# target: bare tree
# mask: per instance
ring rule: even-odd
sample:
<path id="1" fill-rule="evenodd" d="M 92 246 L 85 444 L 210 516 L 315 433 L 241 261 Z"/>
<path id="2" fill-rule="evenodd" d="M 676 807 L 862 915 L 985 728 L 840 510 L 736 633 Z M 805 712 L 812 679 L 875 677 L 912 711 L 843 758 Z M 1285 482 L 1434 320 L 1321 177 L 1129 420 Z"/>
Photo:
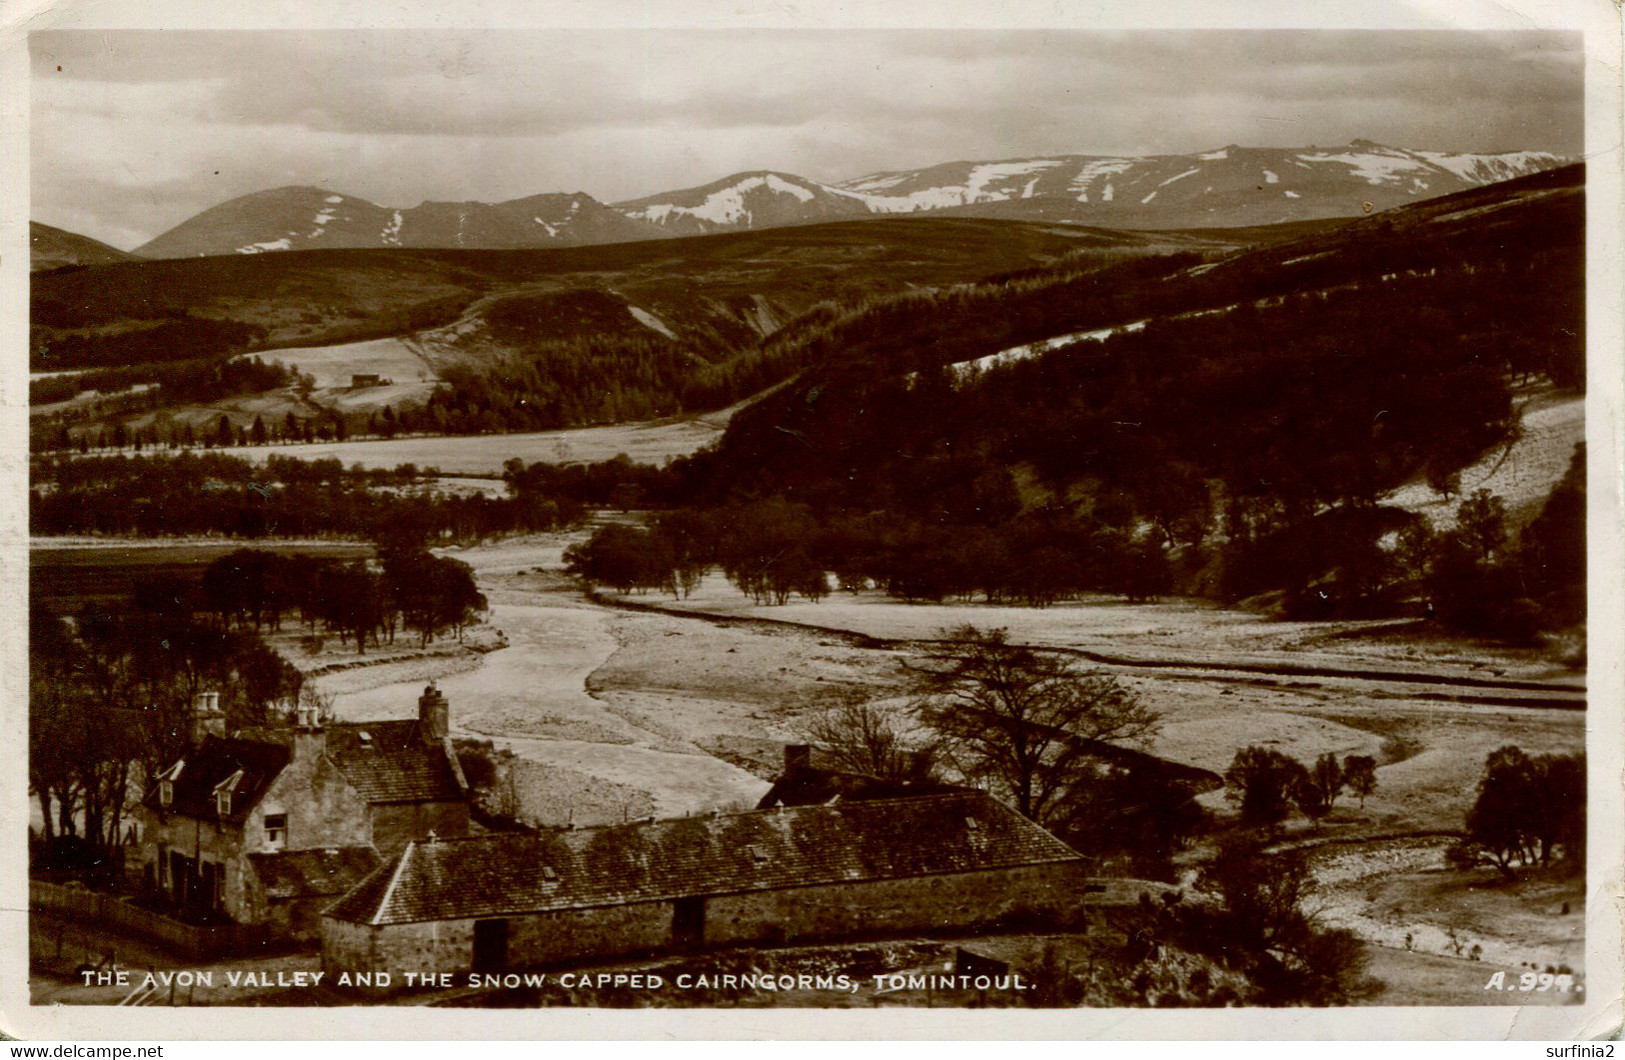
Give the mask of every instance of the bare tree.
<path id="1" fill-rule="evenodd" d="M 892 716 L 867 700 L 861 692 L 853 691 L 846 694 L 838 705 L 831 707 L 810 724 L 806 733 L 840 769 L 888 779 L 903 779 L 920 777 L 929 771 L 930 747 L 912 748 L 907 745 Z"/>
<path id="2" fill-rule="evenodd" d="M 1008 796 L 1023 815 L 1044 822 L 1073 785 L 1095 770 L 1099 742 L 1143 741 L 1156 733 L 1161 718 L 1112 676 L 1084 671 L 1074 659 L 1010 643 L 1006 629 L 985 631 L 966 625 L 942 631 L 942 639 L 929 646 L 922 664 L 912 668 L 915 715 L 945 741 L 945 750 L 966 775 Z"/>

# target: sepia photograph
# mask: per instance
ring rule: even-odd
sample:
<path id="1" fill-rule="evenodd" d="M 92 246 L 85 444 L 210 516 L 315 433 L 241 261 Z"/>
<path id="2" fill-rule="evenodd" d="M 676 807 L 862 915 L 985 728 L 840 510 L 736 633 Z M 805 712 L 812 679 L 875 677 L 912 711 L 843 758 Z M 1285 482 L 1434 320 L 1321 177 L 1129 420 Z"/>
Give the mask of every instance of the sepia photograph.
<path id="1" fill-rule="evenodd" d="M 37 28 L 27 33 L 27 370 L 25 535 L 26 719 L 26 911 L 27 1006 L 123 1009 L 991 1010 L 1584 1007 L 1593 997 L 1587 935 L 1619 911 L 1588 857 L 1588 807 L 1621 795 L 1588 782 L 1588 372 L 1587 35 L 1574 29 L 720 27 Z"/>

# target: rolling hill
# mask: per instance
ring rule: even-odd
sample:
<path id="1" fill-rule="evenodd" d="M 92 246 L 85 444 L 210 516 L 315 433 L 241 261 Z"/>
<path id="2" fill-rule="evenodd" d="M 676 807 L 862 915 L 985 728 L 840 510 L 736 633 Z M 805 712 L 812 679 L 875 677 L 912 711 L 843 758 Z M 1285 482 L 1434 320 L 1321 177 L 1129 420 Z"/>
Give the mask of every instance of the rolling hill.
<path id="1" fill-rule="evenodd" d="M 384 207 L 360 198 L 314 187 L 286 187 L 251 194 L 211 207 L 135 250 L 145 257 L 172 258 L 328 248 L 395 247 L 494 249 L 572 246 L 832 222 L 904 214 L 949 214 L 1039 222 L 1061 222 L 1118 228 L 1228 227 L 1354 216 L 1556 167 L 1566 160 L 1540 152 L 1466 154 L 1400 149 L 1357 139 L 1339 148 L 1248 148 L 1233 145 L 1196 154 L 1141 156 L 1060 155 L 1025 159 L 949 163 L 917 170 L 881 172 L 830 184 L 768 169 L 738 173 L 701 186 L 660 193 L 606 205 L 584 193 L 544 194 L 500 203 L 428 202 L 406 209 Z"/>
<path id="2" fill-rule="evenodd" d="M 612 243 L 662 237 L 662 231 L 619 214 L 585 194 L 544 194 L 496 204 L 473 202 L 425 202 L 409 209 L 389 209 L 363 199 L 305 185 L 252 193 L 210 208 L 138 248 L 136 253 L 149 258 L 178 258 L 293 250 L 404 247 L 498 249 Z"/>
<path id="3" fill-rule="evenodd" d="M 396 424 L 404 431 L 540 430 L 719 408 L 782 380 L 794 368 L 779 337 L 867 299 L 951 288 L 997 276 L 1185 250 L 1214 254 L 1297 235 L 1301 227 L 1147 234 L 964 218 L 898 218 L 549 250 L 343 249 L 144 261 L 40 274 L 32 292 L 31 369 L 59 376 L 35 381 L 35 445 L 58 448 L 121 426 L 167 439 L 183 428 L 217 428 L 220 415 L 239 425 L 357 418 L 358 431 L 384 410 L 423 417 Z M 218 365 L 250 356 L 300 374 L 279 380 L 251 366 L 224 377 Z"/>
<path id="4" fill-rule="evenodd" d="M 37 222 L 30 222 L 30 271 L 36 272 L 69 267 L 81 267 L 141 260 L 138 255 L 121 251 L 107 244 L 79 234 Z"/>

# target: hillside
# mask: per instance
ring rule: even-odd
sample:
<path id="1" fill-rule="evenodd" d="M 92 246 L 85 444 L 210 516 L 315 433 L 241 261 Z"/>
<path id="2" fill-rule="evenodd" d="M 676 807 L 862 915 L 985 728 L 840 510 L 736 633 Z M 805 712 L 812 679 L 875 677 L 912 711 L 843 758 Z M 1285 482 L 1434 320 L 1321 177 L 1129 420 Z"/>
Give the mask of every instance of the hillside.
<path id="1" fill-rule="evenodd" d="M 132 436 L 181 441 L 200 429 L 217 433 L 220 415 L 244 431 L 258 418 L 279 431 L 357 416 L 356 430 L 371 429 L 374 414 L 423 410 L 392 429 L 448 432 L 545 429 L 651 418 L 725 406 L 779 381 L 796 366 L 768 340 L 866 299 L 947 288 L 996 276 L 1184 250 L 1218 254 L 1297 233 L 1268 230 L 1138 233 L 969 219 L 909 218 L 552 250 L 490 251 L 355 249 L 159 260 L 41 276 L 33 291 L 33 371 L 94 373 L 35 380 L 35 445 L 115 444 L 120 425 Z M 305 379 L 248 368 L 227 380 L 213 364 L 249 354 Z M 379 377 L 358 390 L 354 376 Z"/>
<path id="2" fill-rule="evenodd" d="M 36 222 L 30 222 L 30 271 L 37 272 L 68 267 L 82 267 L 140 260 L 138 255 L 124 252 L 104 243 L 79 234 Z"/>
<path id="3" fill-rule="evenodd" d="M 542 194 L 504 202 L 425 202 L 410 208 L 387 207 L 331 190 L 300 185 L 256 192 L 214 206 L 135 249 L 146 257 L 171 258 L 317 249 L 402 247 L 496 249 L 574 246 L 833 222 L 895 215 L 946 214 L 1039 222 L 1060 222 L 1117 228 L 1235 227 L 1356 216 L 1553 168 L 1566 161 L 1546 153 L 1459 154 L 1395 148 L 1359 139 L 1341 147 L 1255 148 L 1232 146 L 1193 154 L 1141 156 L 1060 155 L 1026 159 L 948 163 L 917 170 L 884 172 L 828 183 L 770 169 L 737 173 L 697 187 L 666 191 L 606 205 L 583 192 Z"/>
<path id="4" fill-rule="evenodd" d="M 1583 169 L 1570 167 L 1407 207 L 1286 242 L 1203 262 L 1176 254 L 1073 275 L 1051 275 L 874 305 L 803 337 L 802 372 L 788 386 L 735 416 L 716 451 L 695 456 L 681 473 L 696 504 L 736 504 L 741 497 L 775 498 L 757 517 L 730 517 L 748 539 L 773 540 L 776 526 L 814 550 L 799 562 L 873 580 L 912 600 L 985 590 L 991 599 L 1105 590 L 1142 596 L 1177 590 L 1234 599 L 1284 591 L 1287 611 L 1309 617 L 1381 613 L 1410 590 L 1388 549 L 1416 516 L 1381 500 L 1418 476 L 1496 489 L 1496 477 L 1480 470 L 1513 440 L 1521 412 L 1513 384 L 1537 378 L 1568 389 L 1584 386 Z M 1514 530 L 1544 504 L 1521 491 L 1506 498 Z M 1573 545 L 1549 518 L 1542 555 L 1568 555 Z M 1495 573 L 1536 596 L 1544 573 Z M 1549 492 L 1568 461 L 1565 450 L 1540 477 Z M 749 541 L 724 534 L 722 554 Z"/>

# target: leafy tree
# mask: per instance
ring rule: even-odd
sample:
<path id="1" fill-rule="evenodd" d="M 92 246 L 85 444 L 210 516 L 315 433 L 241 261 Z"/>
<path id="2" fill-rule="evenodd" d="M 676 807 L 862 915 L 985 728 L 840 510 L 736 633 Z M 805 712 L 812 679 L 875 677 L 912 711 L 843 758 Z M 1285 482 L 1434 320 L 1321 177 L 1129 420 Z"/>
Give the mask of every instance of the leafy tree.
<path id="1" fill-rule="evenodd" d="M 1044 823 L 1069 789 L 1096 768 L 1092 744 L 1146 740 L 1157 731 L 1161 718 L 1112 676 L 1083 671 L 1073 659 L 1010 643 L 1006 629 L 985 631 L 966 625 L 943 630 L 940 639 L 929 646 L 922 665 L 911 668 L 916 716 L 945 742 L 945 751 L 965 775 L 988 785 L 1011 799 L 1024 816 Z"/>
<path id="2" fill-rule="evenodd" d="M 1257 827 L 1273 828 L 1290 817 L 1294 796 L 1306 773 L 1301 764 L 1274 749 L 1254 745 L 1239 750 L 1224 774 L 1227 798 L 1240 804 L 1242 823 Z"/>
<path id="3" fill-rule="evenodd" d="M 1450 852 L 1451 861 L 1463 868 L 1488 863 L 1509 880 L 1516 877 L 1516 869 L 1549 864 L 1555 851 L 1562 848 L 1566 859 L 1583 860 L 1585 819 L 1585 766 L 1583 755 L 1530 756 L 1514 745 L 1499 748 L 1487 757 L 1474 806 L 1468 811 L 1465 836 Z"/>
<path id="4" fill-rule="evenodd" d="M 1363 811 L 1366 798 L 1377 788 L 1376 761 L 1372 756 L 1350 755 L 1343 759 L 1343 777 L 1348 787 L 1360 800 L 1360 806 Z"/>
<path id="5" fill-rule="evenodd" d="M 1507 536 L 1507 512 L 1504 500 L 1481 487 L 1458 505 L 1455 535 L 1467 549 L 1485 563 L 1502 548 Z"/>
<path id="6" fill-rule="evenodd" d="M 1348 784 L 1335 754 L 1328 752 L 1319 756 L 1313 765 L 1298 775 L 1292 791 L 1293 801 L 1306 816 L 1318 823 L 1330 813 L 1337 797 Z"/>

